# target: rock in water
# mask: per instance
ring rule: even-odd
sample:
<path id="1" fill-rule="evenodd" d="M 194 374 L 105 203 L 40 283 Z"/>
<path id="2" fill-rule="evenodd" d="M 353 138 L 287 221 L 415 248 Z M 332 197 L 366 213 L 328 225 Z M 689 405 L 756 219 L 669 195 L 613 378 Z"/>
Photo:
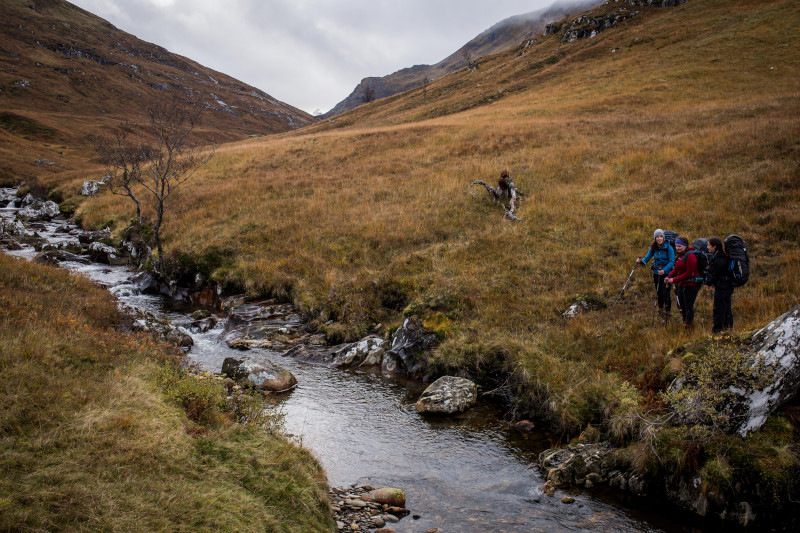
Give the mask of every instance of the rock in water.
<path id="1" fill-rule="evenodd" d="M 297 379 L 286 369 L 266 359 L 256 361 L 246 360 L 229 357 L 224 360 L 222 367 L 222 373 L 233 379 L 241 385 L 268 391 L 283 391 L 293 388 L 297 383 Z"/>
<path id="2" fill-rule="evenodd" d="M 93 261 L 108 264 L 118 264 L 119 256 L 119 251 L 115 248 L 98 242 L 94 242 L 89 245 L 89 253 Z"/>
<path id="3" fill-rule="evenodd" d="M 416 410 L 420 413 L 451 414 L 462 412 L 474 405 L 477 400 L 477 388 L 476 384 L 464 378 L 449 376 L 445 376 L 438 379 L 425 390 L 416 403 Z"/>
<path id="4" fill-rule="evenodd" d="M 302 337 L 300 330 L 302 323 L 300 317 L 290 306 L 286 305 L 267 303 L 257 303 L 249 304 L 243 303 L 234 307 L 229 308 L 229 314 L 223 334 L 223 338 L 229 347 L 245 350 L 255 348 L 273 348 L 277 345 L 291 345 L 296 340 Z"/>
<path id="5" fill-rule="evenodd" d="M 403 490 L 394 488 L 384 487 L 382 488 L 374 489 L 361 496 L 362 500 L 369 502 L 373 502 L 387 505 L 391 507 L 405 507 L 406 501 L 406 496 Z"/>
<path id="6" fill-rule="evenodd" d="M 436 335 L 427 331 L 417 318 L 407 318 L 394 335 L 391 348 L 383 357 L 382 368 L 382 373 L 387 376 L 397 376 L 406 373 L 412 377 L 419 377 L 424 368 L 424 364 L 418 360 L 418 356 L 432 347 L 436 339 Z"/>
<path id="7" fill-rule="evenodd" d="M 45 201 L 28 194 L 23 200 L 24 207 L 18 212 L 18 216 L 22 219 L 30 221 L 50 220 L 61 214 L 57 203 L 50 201 Z"/>
<path id="8" fill-rule="evenodd" d="M 773 383 L 762 390 L 733 390 L 741 396 L 745 414 L 742 422 L 737 430 L 742 437 L 761 427 L 770 415 L 794 397 L 800 388 L 800 305 L 775 320 L 754 335 L 751 347 L 757 358 L 776 369 L 777 374 Z"/>
<path id="9" fill-rule="evenodd" d="M 385 341 L 378 337 L 370 336 L 356 343 L 352 344 L 340 354 L 337 351 L 337 355 L 333 362 L 334 365 L 340 367 L 359 366 L 373 366 L 381 364 L 383 358 Z"/>

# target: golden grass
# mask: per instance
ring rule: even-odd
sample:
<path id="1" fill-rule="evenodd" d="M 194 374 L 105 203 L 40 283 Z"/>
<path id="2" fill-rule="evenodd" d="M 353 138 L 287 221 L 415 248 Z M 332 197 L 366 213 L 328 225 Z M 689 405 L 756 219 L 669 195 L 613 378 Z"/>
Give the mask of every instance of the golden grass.
<path id="1" fill-rule="evenodd" d="M 545 36 L 520 59 L 514 50 L 482 60 L 477 72 L 462 71 L 432 83 L 425 102 L 418 90 L 381 100 L 299 132 L 223 146 L 209 165 L 180 192 L 167 225 L 167 249 L 207 271 L 212 279 L 255 295 L 271 294 L 293 300 L 312 319 L 345 323 L 353 339 L 378 322 L 397 325 L 405 308 L 423 315 L 445 339 L 430 361 L 437 369 L 466 368 L 488 381 L 510 373 L 531 411 L 553 418 L 572 431 L 604 418 L 619 405 L 625 379 L 644 390 L 659 386 L 667 350 L 687 339 L 677 326 L 650 328 L 653 302 L 649 270 L 638 271 L 622 305 L 567 322 L 559 316 L 576 294 L 595 293 L 613 302 L 637 256 L 644 254 L 656 227 L 676 230 L 692 238 L 739 233 L 751 248 L 753 280 L 733 296 L 737 331 L 757 328 L 797 304 L 800 293 L 799 203 L 800 58 L 791 33 L 800 21 L 798 4 L 786 1 L 730 2 L 692 1 L 679 8 L 647 9 L 626 26 L 565 46 Z M 500 207 L 468 195 L 467 187 L 475 178 L 493 182 L 505 167 L 526 195 L 518 212 L 524 223 L 502 223 Z M 105 196 L 84 204 L 78 212 L 87 226 L 97 227 L 114 218 L 120 228 L 132 215 L 123 199 Z M 710 300 L 703 292 L 698 301 L 697 337 L 710 330 Z"/>
<path id="2" fill-rule="evenodd" d="M 180 407 L 167 401 L 155 378 L 172 356 L 165 346 L 157 345 L 145 335 L 124 335 L 115 330 L 119 318 L 115 303 L 107 291 L 67 272 L 34 265 L 0 254 L 0 371 L 4 375 L 0 405 L 0 529 L 10 531 L 85 530 L 154 531 L 331 531 L 324 474 L 312 457 L 283 438 L 254 428 L 229 423 L 197 427 Z"/>

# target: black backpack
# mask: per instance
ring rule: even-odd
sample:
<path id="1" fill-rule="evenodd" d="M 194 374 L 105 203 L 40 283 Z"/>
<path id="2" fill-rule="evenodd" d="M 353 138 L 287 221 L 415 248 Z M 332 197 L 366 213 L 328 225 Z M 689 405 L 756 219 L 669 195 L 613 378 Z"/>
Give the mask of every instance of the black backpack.
<path id="1" fill-rule="evenodd" d="M 724 241 L 725 251 L 729 258 L 727 271 L 734 287 L 740 287 L 747 283 L 749 276 L 749 257 L 746 246 L 742 238 L 737 235 L 729 235 Z"/>
<path id="2" fill-rule="evenodd" d="M 697 238 L 692 245 L 695 250 L 687 253 L 696 254 L 697 264 L 697 276 L 691 279 L 696 283 L 705 284 L 709 274 L 708 269 L 711 262 L 712 256 L 708 249 L 708 240 L 705 238 Z"/>
<path id="3" fill-rule="evenodd" d="M 663 233 L 664 233 L 665 241 L 669 243 L 673 248 L 674 250 L 675 240 L 675 239 L 680 235 L 676 232 L 668 230 L 664 230 Z"/>

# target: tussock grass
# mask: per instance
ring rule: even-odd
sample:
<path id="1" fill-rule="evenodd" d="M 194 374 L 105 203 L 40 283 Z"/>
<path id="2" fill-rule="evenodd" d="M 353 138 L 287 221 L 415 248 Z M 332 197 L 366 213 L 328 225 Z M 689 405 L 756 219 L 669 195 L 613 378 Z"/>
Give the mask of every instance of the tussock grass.
<path id="1" fill-rule="evenodd" d="M 800 18 L 797 3 L 785 1 L 731 3 L 711 0 L 667 9 L 644 8 L 629 24 L 562 47 L 555 36 L 542 37 L 519 59 L 514 49 L 482 60 L 476 72 L 462 71 L 432 82 L 425 101 L 418 90 L 375 102 L 298 132 L 222 146 L 213 160 L 180 192 L 167 227 L 167 252 L 204 266 L 211 279 L 254 295 L 272 295 L 296 302 L 310 320 L 338 322 L 336 339 L 354 339 L 379 322 L 396 327 L 404 311 L 421 315 L 444 340 L 429 362 L 434 368 L 463 370 L 491 381 L 512 375 L 517 401 L 569 433 L 608 422 L 636 391 L 644 398 L 665 385 L 661 379 L 669 349 L 710 329 L 711 302 L 706 291 L 699 296 L 696 331 L 686 336 L 676 322 L 665 329 L 650 327 L 653 306 L 650 270 L 639 270 L 620 305 L 567 322 L 560 317 L 574 295 L 591 292 L 613 301 L 638 256 L 644 255 L 655 227 L 677 230 L 691 238 L 739 233 L 748 244 L 753 262 L 751 282 L 733 295 L 737 330 L 755 329 L 797 304 L 800 293 L 799 203 L 800 99 L 797 83 L 800 58 L 791 36 Z M 502 223 L 499 206 L 471 197 L 466 188 L 475 178 L 493 182 L 505 167 L 525 194 L 519 213 L 524 223 Z M 87 226 L 98 227 L 110 220 L 129 220 L 131 211 L 122 199 L 105 196 L 83 204 L 78 212 Z"/>
<path id="2" fill-rule="evenodd" d="M 324 474 L 311 456 L 282 437 L 253 426 L 239 426 L 221 409 L 207 404 L 199 417 L 197 397 L 223 398 L 220 385 L 191 376 L 174 364 L 175 355 L 145 335 L 124 335 L 117 331 L 119 315 L 112 297 L 106 291 L 77 276 L 51 268 L 37 266 L 0 254 L 0 371 L 4 375 L 0 405 L 0 530 L 242 531 L 328 531 L 332 526 L 326 497 Z M 167 388 L 164 375 L 172 376 Z"/>

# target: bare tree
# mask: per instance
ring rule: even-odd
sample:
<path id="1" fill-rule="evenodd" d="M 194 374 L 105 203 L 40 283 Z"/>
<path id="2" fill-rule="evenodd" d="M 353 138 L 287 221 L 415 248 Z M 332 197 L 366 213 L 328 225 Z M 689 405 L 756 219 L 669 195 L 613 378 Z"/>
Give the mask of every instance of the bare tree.
<path id="1" fill-rule="evenodd" d="M 431 77 L 425 76 L 422 81 L 422 86 L 423 98 L 426 102 L 427 100 L 427 89 L 432 80 L 431 81 Z"/>
<path id="2" fill-rule="evenodd" d="M 474 60 L 472 52 L 466 48 L 462 48 L 462 55 L 467 65 L 467 67 L 470 71 L 477 69 L 477 64 Z"/>
<path id="3" fill-rule="evenodd" d="M 115 129 L 113 139 L 98 138 L 95 144 L 109 172 L 111 190 L 128 197 L 137 205 L 137 221 L 142 226 L 141 202 L 137 194 L 141 194 L 153 210 L 152 237 L 157 253 L 153 268 L 162 276 L 166 276 L 161 233 L 167 209 L 167 202 L 179 186 L 188 180 L 214 156 L 215 147 L 204 147 L 192 139 L 191 135 L 198 124 L 201 111 L 199 107 L 177 96 L 154 100 L 146 107 L 147 121 L 142 127 L 145 137 L 138 143 L 129 138 L 133 129 L 126 123 Z"/>
<path id="4" fill-rule="evenodd" d="M 150 194 L 150 202 L 155 212 L 155 219 L 153 223 L 153 240 L 158 252 L 157 271 L 165 276 L 163 251 L 160 231 L 164 220 L 167 201 L 177 188 L 188 180 L 214 156 L 215 147 L 204 148 L 189 137 L 199 122 L 201 108 L 177 96 L 170 99 L 156 100 L 148 106 L 147 113 L 149 120 L 148 127 L 155 139 L 146 152 L 147 165 L 141 175 L 140 183 Z"/>
<path id="5" fill-rule="evenodd" d="M 128 138 L 132 136 L 133 128 L 126 122 L 113 129 L 113 138 L 101 137 L 95 137 L 94 141 L 95 147 L 106 169 L 106 182 L 113 194 L 129 197 L 136 204 L 136 213 L 137 224 L 140 229 L 142 225 L 141 203 L 134 191 L 134 185 L 140 181 L 142 168 L 147 150 L 143 144 L 137 143 L 132 139 Z"/>

